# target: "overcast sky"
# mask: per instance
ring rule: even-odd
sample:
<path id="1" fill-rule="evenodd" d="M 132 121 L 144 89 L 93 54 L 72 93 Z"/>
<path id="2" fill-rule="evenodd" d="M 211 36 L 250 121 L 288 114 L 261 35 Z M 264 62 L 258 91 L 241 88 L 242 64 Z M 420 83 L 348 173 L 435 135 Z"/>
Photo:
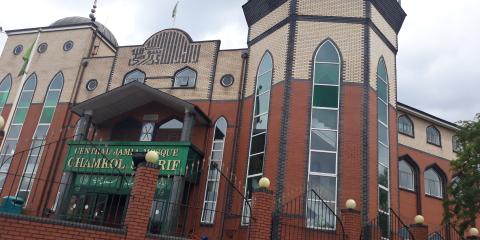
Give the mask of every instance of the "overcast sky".
<path id="1" fill-rule="evenodd" d="M 480 0 L 402 0 L 403 7 L 408 15 L 399 36 L 398 71 L 398 100 L 404 103 L 450 121 L 472 119 L 476 112 L 480 112 L 480 69 L 478 65 L 480 52 Z M 241 7 L 247 0 L 180 0 L 175 27 L 186 30 L 194 40 L 221 39 L 222 49 L 246 47 L 247 28 Z M 170 15 L 177 0 L 98 0 L 97 20 L 107 26 L 115 35 L 120 45 L 142 44 L 150 35 L 160 30 L 174 26 Z M 8 1 L 0 2 L 0 26 L 7 30 L 12 29 L 47 26 L 56 20 L 68 16 L 88 16 L 93 1 L 77 0 L 22 0 Z M 6 39 L 6 34 L 0 34 L 0 52 Z"/>

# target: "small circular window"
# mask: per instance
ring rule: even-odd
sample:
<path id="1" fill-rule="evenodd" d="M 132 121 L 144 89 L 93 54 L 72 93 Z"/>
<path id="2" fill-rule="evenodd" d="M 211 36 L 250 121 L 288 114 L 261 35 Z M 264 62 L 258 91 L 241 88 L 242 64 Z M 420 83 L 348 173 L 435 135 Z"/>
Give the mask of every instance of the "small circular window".
<path id="1" fill-rule="evenodd" d="M 46 52 L 47 48 L 48 48 L 48 44 L 46 43 L 42 43 L 38 46 L 37 51 L 38 53 L 42 53 Z"/>
<path id="2" fill-rule="evenodd" d="M 23 45 L 20 44 L 16 46 L 13 51 L 13 54 L 16 55 L 20 54 L 23 50 Z"/>
<path id="3" fill-rule="evenodd" d="M 222 86 L 227 87 L 231 86 L 234 82 L 234 79 L 232 75 L 224 75 L 221 79 L 220 83 L 221 83 Z"/>
<path id="4" fill-rule="evenodd" d="M 63 46 L 63 50 L 66 51 L 68 51 L 72 49 L 74 45 L 73 41 L 69 40 L 70 41 L 66 41 Z"/>
<path id="5" fill-rule="evenodd" d="M 88 81 L 86 85 L 86 89 L 89 91 L 92 91 L 96 89 L 98 85 L 98 81 L 96 79 L 92 79 Z"/>

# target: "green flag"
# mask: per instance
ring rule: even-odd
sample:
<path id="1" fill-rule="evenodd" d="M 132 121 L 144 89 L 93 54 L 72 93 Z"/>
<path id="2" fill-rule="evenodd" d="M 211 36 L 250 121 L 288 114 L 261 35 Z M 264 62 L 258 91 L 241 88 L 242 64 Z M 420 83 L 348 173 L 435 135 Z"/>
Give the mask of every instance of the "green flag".
<path id="1" fill-rule="evenodd" d="M 175 18 L 176 16 L 177 9 L 179 2 L 178 0 L 177 3 L 176 3 L 172 12 L 172 18 Z"/>
<path id="2" fill-rule="evenodd" d="M 35 44 L 35 41 L 26 51 L 23 57 L 22 58 L 24 62 L 20 71 L 18 75 L 19 76 L 20 76 L 26 73 L 26 69 L 32 54 L 32 51 Z"/>

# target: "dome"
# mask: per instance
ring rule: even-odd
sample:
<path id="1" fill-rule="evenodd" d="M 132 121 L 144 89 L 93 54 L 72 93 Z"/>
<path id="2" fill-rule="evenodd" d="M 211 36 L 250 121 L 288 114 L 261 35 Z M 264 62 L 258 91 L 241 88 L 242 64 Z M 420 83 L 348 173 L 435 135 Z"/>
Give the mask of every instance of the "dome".
<path id="1" fill-rule="evenodd" d="M 86 24 L 90 24 L 92 23 L 91 19 L 83 17 L 75 16 L 73 17 L 68 17 L 60 19 L 51 24 L 49 27 L 57 27 L 68 26 Z M 100 33 L 112 44 L 116 47 L 118 46 L 117 40 L 114 36 L 111 31 L 102 24 L 96 21 L 94 23 Z"/>

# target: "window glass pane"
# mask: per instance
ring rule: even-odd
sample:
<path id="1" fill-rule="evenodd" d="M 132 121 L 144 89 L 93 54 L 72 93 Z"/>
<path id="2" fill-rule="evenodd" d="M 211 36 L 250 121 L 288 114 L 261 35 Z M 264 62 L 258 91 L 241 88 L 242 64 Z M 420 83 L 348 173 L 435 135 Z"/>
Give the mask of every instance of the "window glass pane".
<path id="1" fill-rule="evenodd" d="M 252 175 L 262 173 L 263 169 L 263 163 L 264 153 L 256 155 L 250 157 L 248 175 Z"/>
<path id="2" fill-rule="evenodd" d="M 318 109 L 312 109 L 312 122 L 311 124 L 312 128 L 327 129 L 331 129 L 336 130 L 337 128 L 337 114 L 338 110 Z"/>
<path id="3" fill-rule="evenodd" d="M 50 85 L 49 89 L 54 90 L 54 89 L 57 90 L 61 90 L 63 86 L 63 75 L 60 73 L 58 73 L 54 78 L 52 81 L 51 85 Z"/>
<path id="4" fill-rule="evenodd" d="M 387 127 L 380 123 L 378 123 L 378 137 L 380 142 L 386 145 L 388 145 L 388 131 Z"/>
<path id="5" fill-rule="evenodd" d="M 270 71 L 258 76 L 257 82 L 256 93 L 258 95 L 267 91 L 271 89 L 272 72 Z"/>
<path id="6" fill-rule="evenodd" d="M 124 83 L 125 84 L 136 81 L 142 83 L 144 83 L 145 79 L 145 74 L 142 72 L 138 70 L 136 70 L 132 72 L 127 74 L 125 78 Z"/>
<path id="7" fill-rule="evenodd" d="M 307 208 L 306 212 L 307 216 L 307 226 L 311 228 L 324 228 L 333 229 L 335 228 L 336 218 L 333 212 L 335 208 L 335 203 L 324 203 L 321 201 L 308 199 L 307 202 Z"/>
<path id="8" fill-rule="evenodd" d="M 413 136 L 413 127 L 411 122 L 406 116 L 402 116 L 400 117 L 399 118 L 399 130 L 400 132 L 408 135 Z"/>
<path id="9" fill-rule="evenodd" d="M 310 175 L 309 183 L 309 187 L 315 191 L 323 200 L 328 201 L 335 201 L 336 191 L 336 178 L 334 177 Z"/>
<path id="10" fill-rule="evenodd" d="M 260 114 L 268 112 L 269 107 L 270 95 L 271 94 L 266 93 L 256 97 L 255 108 L 255 116 L 256 116 Z"/>
<path id="11" fill-rule="evenodd" d="M 222 160 L 223 152 L 224 151 L 212 151 L 212 154 L 211 159 L 215 161 L 220 161 Z"/>
<path id="12" fill-rule="evenodd" d="M 268 114 L 265 114 L 255 118 L 254 117 L 253 130 L 252 134 L 254 134 L 254 135 L 259 133 L 264 132 L 267 130 L 268 116 Z"/>
<path id="13" fill-rule="evenodd" d="M 404 161 L 400 161 L 399 164 L 399 185 L 402 187 L 413 190 L 414 186 L 413 180 L 414 181 L 413 171 L 411 167 Z"/>
<path id="14" fill-rule="evenodd" d="M 389 210 L 388 193 L 389 195 L 388 191 L 385 190 L 381 188 L 378 188 L 379 192 L 379 209 L 385 212 L 388 212 Z"/>
<path id="15" fill-rule="evenodd" d="M 19 137 L 22 126 L 20 125 L 11 125 L 8 131 L 7 138 L 9 139 L 14 138 L 12 139 L 17 139 Z"/>
<path id="16" fill-rule="evenodd" d="M 11 86 L 12 81 L 11 76 L 9 73 L 5 78 L 4 76 L 4 78 L 0 84 L 0 91 L 9 91 Z"/>
<path id="17" fill-rule="evenodd" d="M 311 149 L 317 150 L 332 151 L 336 151 L 337 149 L 337 133 L 336 131 L 324 130 L 312 130 L 311 135 Z"/>
<path id="18" fill-rule="evenodd" d="M 31 91 L 27 91 L 29 92 L 22 92 L 22 93 L 18 101 L 18 107 L 29 107 L 30 104 L 33 96 L 33 92 Z"/>
<path id="19" fill-rule="evenodd" d="M 254 191 L 259 188 L 259 186 L 258 182 L 262 176 L 257 176 L 255 177 L 251 177 L 247 179 L 247 196 L 246 194 L 247 199 L 251 199 L 253 191 Z"/>
<path id="20" fill-rule="evenodd" d="M 256 153 L 263 152 L 265 147 L 266 136 L 265 132 L 264 134 L 259 135 L 252 138 L 251 146 L 251 150 L 250 154 L 254 154 Z"/>
<path id="21" fill-rule="evenodd" d="M 316 152 L 311 151 L 311 158 L 310 171 L 313 172 L 324 173 L 328 173 L 335 174 L 336 172 L 336 153 L 332 153 Z"/>
<path id="22" fill-rule="evenodd" d="M 195 86 L 196 76 L 196 72 L 191 69 L 185 69 L 176 74 L 174 83 L 174 87 L 193 87 Z"/>
<path id="23" fill-rule="evenodd" d="M 389 178 L 388 171 L 389 171 L 388 168 L 384 167 L 383 165 L 379 164 L 378 167 L 378 184 L 384 186 L 384 187 L 388 187 L 388 180 L 389 182 L 388 176 Z"/>
<path id="24" fill-rule="evenodd" d="M 338 108 L 338 87 L 336 86 L 314 86 L 313 106 L 319 107 Z"/>
<path id="25" fill-rule="evenodd" d="M 205 202 L 203 214 L 202 219 L 203 223 L 204 222 L 212 223 L 214 219 L 215 209 L 215 203 L 213 202 Z"/>
<path id="26" fill-rule="evenodd" d="M 0 92 L 0 107 L 4 108 L 3 107 L 7 100 L 9 92 L 8 91 L 4 92 L 2 92 L 4 91 Z"/>
<path id="27" fill-rule="evenodd" d="M 28 110 L 28 108 L 17 108 L 15 114 L 13 118 L 12 123 L 23 123 L 26 117 Z"/>
<path id="28" fill-rule="evenodd" d="M 158 128 L 162 129 L 182 129 L 183 127 L 183 123 L 180 121 L 176 119 L 173 119 L 163 124 Z"/>
<path id="29" fill-rule="evenodd" d="M 427 130 L 427 140 L 428 142 L 433 144 L 440 145 L 440 136 L 438 131 L 433 127 L 428 127 Z"/>
<path id="30" fill-rule="evenodd" d="M 377 75 L 378 75 L 384 79 L 386 82 L 387 78 L 387 72 L 384 59 L 382 59 L 384 58 L 380 59 L 377 69 Z"/>
<path id="31" fill-rule="evenodd" d="M 45 100 L 44 106 L 55 106 L 57 105 L 60 94 L 60 91 L 49 91 Z"/>
<path id="32" fill-rule="evenodd" d="M 263 57 L 258 70 L 258 74 L 261 74 L 272 70 L 272 64 L 273 60 L 270 54 L 268 53 L 266 53 Z"/>
<path id="33" fill-rule="evenodd" d="M 35 90 L 36 86 L 36 80 L 37 82 L 36 75 L 34 74 L 32 74 L 27 80 L 25 84 L 24 85 L 23 90 Z"/>
<path id="34" fill-rule="evenodd" d="M 216 181 L 210 181 L 207 183 L 206 196 L 206 201 L 214 201 L 216 200 L 217 192 L 217 188 L 218 182 Z"/>
<path id="35" fill-rule="evenodd" d="M 44 107 L 41 115 L 40 122 L 41 123 L 51 123 L 52 120 L 54 115 L 55 109 L 55 107 Z"/>
<path id="36" fill-rule="evenodd" d="M 377 93 L 378 97 L 384 101 L 384 102 L 388 102 L 388 91 L 387 84 L 380 79 L 377 79 Z"/>
<path id="37" fill-rule="evenodd" d="M 378 156 L 379 162 L 387 166 L 389 166 L 389 149 L 383 145 L 382 144 L 378 144 Z"/>
<path id="38" fill-rule="evenodd" d="M 221 142 L 214 142 L 213 145 L 213 150 L 223 150 L 223 145 L 224 145 L 223 141 Z"/>
<path id="39" fill-rule="evenodd" d="M 385 124 L 388 124 L 388 109 L 387 105 L 383 102 L 381 100 L 377 99 L 378 115 L 378 120 L 379 120 Z"/>
<path id="40" fill-rule="evenodd" d="M 315 75 L 314 80 L 315 84 L 327 84 L 338 85 L 339 83 L 339 64 L 321 63 L 316 63 L 315 66 Z"/>
<path id="41" fill-rule="evenodd" d="M 339 56 L 336 50 L 336 49 L 330 41 L 326 41 L 321 47 L 316 56 L 315 61 L 318 62 L 329 62 L 338 63 L 339 61 Z"/>
<path id="42" fill-rule="evenodd" d="M 2 150 L 2 154 L 0 161 L 1 162 L 3 162 L 7 160 L 6 158 L 10 158 L 8 157 L 3 158 L 5 157 L 3 155 L 13 155 L 16 147 L 17 141 L 15 140 L 6 140 L 4 144 Z"/>

